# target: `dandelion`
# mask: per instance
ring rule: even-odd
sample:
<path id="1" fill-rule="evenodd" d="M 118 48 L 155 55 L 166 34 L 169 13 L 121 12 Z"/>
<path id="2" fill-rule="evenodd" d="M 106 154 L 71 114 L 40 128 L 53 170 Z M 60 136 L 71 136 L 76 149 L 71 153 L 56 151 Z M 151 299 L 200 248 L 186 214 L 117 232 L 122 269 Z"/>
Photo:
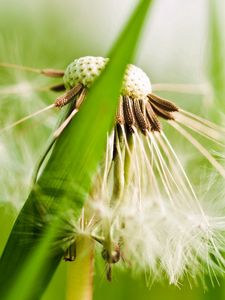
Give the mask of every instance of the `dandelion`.
<path id="1" fill-rule="evenodd" d="M 212 201 L 202 201 L 191 182 L 172 144 L 163 129 L 163 122 L 169 124 L 174 131 L 184 138 L 208 161 L 221 177 L 225 179 L 225 168 L 204 145 L 204 140 L 208 140 L 212 146 L 223 149 L 225 145 L 224 138 L 225 130 L 219 126 L 196 115 L 179 108 L 176 104 L 153 93 L 149 78 L 141 69 L 133 65 L 128 65 L 124 75 L 114 129 L 107 135 L 107 146 L 104 163 L 100 165 L 94 181 L 93 188 L 78 220 L 74 218 L 73 210 L 65 211 L 62 216 L 61 243 L 65 251 L 64 260 L 69 261 L 76 259 L 76 245 L 80 237 L 85 236 L 97 242 L 100 246 L 107 269 L 106 274 L 109 281 L 112 277 L 112 265 L 118 263 L 131 266 L 136 270 L 145 270 L 151 279 L 159 279 L 166 276 L 171 284 L 178 284 L 185 277 L 191 278 L 195 280 L 207 274 L 213 279 L 224 273 L 224 258 L 222 253 L 225 245 L 225 218 L 223 214 L 223 206 L 212 205 Z M 67 90 L 64 94 L 58 97 L 54 103 L 4 128 L 1 132 L 11 128 L 38 114 L 54 107 L 63 107 L 69 103 L 73 105 L 71 112 L 62 124 L 58 127 L 53 136 L 53 141 L 40 162 L 35 175 L 35 181 L 39 174 L 41 166 L 48 152 L 54 143 L 78 112 L 87 94 L 93 83 L 103 70 L 108 62 L 107 58 L 87 56 L 77 59 L 68 66 L 65 72 L 58 70 L 34 70 L 41 74 L 54 77 L 63 77 L 63 83 L 50 88 L 56 91 Z"/>

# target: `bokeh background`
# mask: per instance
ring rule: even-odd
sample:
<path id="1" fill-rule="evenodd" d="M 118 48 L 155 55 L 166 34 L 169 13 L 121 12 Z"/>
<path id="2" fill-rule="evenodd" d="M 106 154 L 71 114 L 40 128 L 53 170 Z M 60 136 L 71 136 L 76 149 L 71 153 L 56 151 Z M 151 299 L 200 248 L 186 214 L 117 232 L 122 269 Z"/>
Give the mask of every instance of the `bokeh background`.
<path id="1" fill-rule="evenodd" d="M 161 94 L 171 99 L 184 108 L 218 122 L 222 122 L 225 105 L 224 88 L 225 83 L 224 54 L 225 34 L 223 30 L 225 11 L 225 2 L 221 0 L 155 0 L 144 30 L 136 58 L 134 63 L 146 71 L 153 83 L 189 84 L 198 85 L 198 92 L 194 94 L 190 93 L 165 92 Z M 122 0 L 82 0 L 21 0 L 0 0 L 0 62 L 6 62 L 41 68 L 47 67 L 64 69 L 75 58 L 87 55 L 106 56 L 121 28 L 138 1 Z M 9 131 L 4 132 L 0 137 L 0 250 L 2 251 L 14 220 L 26 198 L 30 187 L 29 183 L 35 163 L 42 152 L 56 123 L 58 111 L 49 111 Z M 208 291 L 202 287 L 193 287 L 185 282 L 178 287 L 169 287 L 167 282 L 160 284 L 149 284 L 145 274 L 133 275 L 130 271 L 115 269 L 113 283 L 106 282 L 103 264 L 97 261 L 96 265 L 95 290 L 94 299 L 207 299 L 225 299 L 225 285 L 209 287 Z M 57 81 L 19 70 L 0 69 L 0 128 L 51 103 L 57 95 L 41 89 Z M 183 148 L 183 141 L 172 135 L 171 139 L 176 139 L 176 148 L 196 184 L 202 183 L 199 168 L 205 172 L 204 163 L 199 157 L 195 157 L 188 145 Z M 59 300 L 64 299 L 66 275 L 66 264 L 62 262 L 42 300 Z M 193 167 L 197 161 L 199 166 L 197 170 Z"/>

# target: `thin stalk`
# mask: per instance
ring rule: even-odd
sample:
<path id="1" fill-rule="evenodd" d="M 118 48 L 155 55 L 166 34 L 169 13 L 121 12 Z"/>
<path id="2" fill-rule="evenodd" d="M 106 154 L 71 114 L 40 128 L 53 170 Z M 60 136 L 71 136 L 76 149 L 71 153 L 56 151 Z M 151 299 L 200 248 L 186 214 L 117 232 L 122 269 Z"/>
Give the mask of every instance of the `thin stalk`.
<path id="1" fill-rule="evenodd" d="M 127 138 L 128 142 L 129 150 L 129 152 L 127 148 L 125 151 L 125 155 L 124 170 L 124 175 L 125 187 L 127 187 L 129 183 L 130 179 L 130 174 L 131 176 L 130 172 L 131 160 L 131 156 L 134 144 L 133 143 L 133 138 L 131 134 L 129 134 Z"/>
<path id="2" fill-rule="evenodd" d="M 116 149 L 116 153 L 114 157 L 114 186 L 113 191 L 112 202 L 113 204 L 116 200 L 120 204 L 120 199 L 125 196 L 124 195 L 127 187 L 129 183 L 130 177 L 131 154 L 132 153 L 133 145 L 133 138 L 131 133 L 125 133 L 125 135 L 127 135 L 122 137 L 123 133 L 119 127 L 117 127 L 117 129 L 115 133 L 116 137 L 116 141 L 115 143 Z M 121 157 L 124 156 L 124 158 Z"/>
<path id="3" fill-rule="evenodd" d="M 123 143 L 121 140 L 121 134 L 120 129 L 118 126 L 115 130 L 115 135 L 114 140 L 115 138 L 114 145 L 114 156 L 113 161 L 114 159 L 113 178 L 114 181 L 113 186 L 113 193 L 111 203 L 112 205 L 122 197 L 124 188 L 124 180 L 123 171 L 124 173 L 123 164 L 123 154 L 122 147 L 121 143 Z"/>
<path id="4" fill-rule="evenodd" d="M 94 247 L 95 243 L 92 238 L 86 237 L 81 237 L 77 243 L 76 250 L 76 255 L 75 261 L 68 263 L 67 288 L 66 300 L 91 300 L 93 293 L 93 277 L 94 271 L 93 273 L 94 265 Z"/>

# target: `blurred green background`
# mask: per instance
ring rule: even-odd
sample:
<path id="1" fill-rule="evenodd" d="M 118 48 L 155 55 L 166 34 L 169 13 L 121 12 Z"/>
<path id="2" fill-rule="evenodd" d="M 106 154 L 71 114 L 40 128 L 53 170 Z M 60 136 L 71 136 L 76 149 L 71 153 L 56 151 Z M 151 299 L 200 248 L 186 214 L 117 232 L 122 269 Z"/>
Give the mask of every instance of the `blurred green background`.
<path id="1" fill-rule="evenodd" d="M 225 78 L 224 47 L 225 35 L 222 29 L 224 25 L 225 2 L 217 0 L 155 0 L 151 14 L 145 27 L 135 64 L 145 70 L 153 83 L 185 83 L 202 85 L 203 95 L 189 95 L 173 92 L 161 94 L 171 99 L 184 108 L 218 122 L 218 111 L 222 117 L 225 107 L 224 86 Z M 0 1 L 0 62 L 10 62 L 40 68 L 50 67 L 63 69 L 75 58 L 86 55 L 105 56 L 133 8 L 138 1 L 100 0 L 93 1 L 89 0 L 80 1 L 64 0 L 26 0 L 20 1 L 12 0 Z M 57 111 L 49 111 L 0 136 L 0 250 L 2 251 L 13 222 L 29 191 L 29 183 L 34 165 L 45 147 L 49 136 L 56 123 Z M 129 272 L 115 268 L 113 282 L 109 283 L 105 281 L 104 265 L 98 260 L 96 266 L 94 299 L 225 299 L 225 288 L 222 284 L 206 291 L 203 287 L 190 287 L 189 282 L 176 287 L 168 287 L 167 282 L 147 287 L 144 274 L 134 275 Z M 22 71 L 9 69 L 0 69 L 0 124 L 1 128 L 23 116 L 33 112 L 51 103 L 57 95 L 53 92 L 33 91 L 59 81 L 42 77 Z M 42 300 L 57 299 L 64 299 L 66 276 L 66 264 L 62 262 Z M 181 153 L 183 162 L 191 173 L 196 184 L 202 180 L 193 167 L 197 160 L 201 162 L 201 167 L 204 171 L 204 164 L 199 157 L 194 157 L 188 146 L 183 150 L 183 140 L 177 139 L 176 150 Z"/>

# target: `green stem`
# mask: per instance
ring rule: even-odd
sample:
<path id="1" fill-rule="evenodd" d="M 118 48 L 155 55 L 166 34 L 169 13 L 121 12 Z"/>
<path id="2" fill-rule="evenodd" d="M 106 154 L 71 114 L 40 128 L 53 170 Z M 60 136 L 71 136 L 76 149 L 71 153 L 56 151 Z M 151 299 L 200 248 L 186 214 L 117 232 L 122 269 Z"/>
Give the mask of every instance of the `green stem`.
<path id="1" fill-rule="evenodd" d="M 118 154 L 114 161 L 114 179 L 113 192 L 113 196 L 112 198 L 113 202 L 116 201 L 118 201 L 121 197 L 123 193 L 124 187 L 123 167 L 122 163 L 119 157 Z"/>
<path id="2" fill-rule="evenodd" d="M 94 256 L 94 242 L 92 238 L 86 237 L 81 237 L 77 242 L 76 252 L 77 256 L 75 261 L 68 263 L 67 291 L 66 300 L 91 300 L 93 295 L 93 278 Z"/>
<path id="3" fill-rule="evenodd" d="M 118 153 L 118 150 L 114 159 L 114 179 L 113 194 L 112 198 L 113 202 L 117 201 L 119 203 L 120 199 L 124 196 L 127 187 L 129 183 L 130 177 L 131 154 L 133 149 L 133 138 L 131 133 L 127 133 L 127 142 L 129 149 L 125 149 L 124 157 L 121 160 Z M 120 133 L 117 128 L 115 135 L 116 133 L 116 145 L 117 149 L 120 149 L 121 153 L 122 156 L 123 154 L 123 150 L 122 150 L 125 146 L 123 138 L 121 138 L 121 133 Z"/>

